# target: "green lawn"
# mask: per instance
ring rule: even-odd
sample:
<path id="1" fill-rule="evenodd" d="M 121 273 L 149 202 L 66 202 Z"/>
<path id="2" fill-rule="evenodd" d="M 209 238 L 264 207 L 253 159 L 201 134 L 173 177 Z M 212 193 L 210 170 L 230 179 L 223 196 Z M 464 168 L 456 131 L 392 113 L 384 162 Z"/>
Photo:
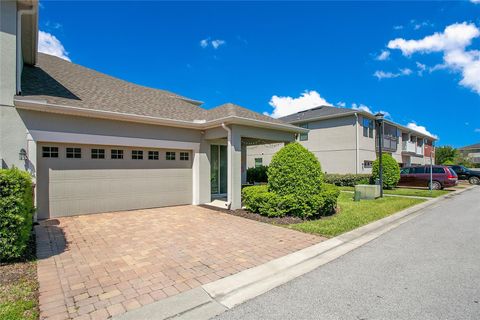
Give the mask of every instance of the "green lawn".
<path id="1" fill-rule="evenodd" d="M 432 197 L 438 197 L 449 193 L 451 191 L 443 190 L 433 190 L 431 191 L 427 189 L 402 188 L 396 188 L 392 190 L 384 190 L 384 194 L 389 194 L 407 196 L 411 196 Z M 354 187 L 339 187 L 340 190 L 345 191 L 354 191 Z"/>
<path id="2" fill-rule="evenodd" d="M 313 221 L 309 221 L 297 224 L 289 225 L 288 227 L 299 231 L 321 235 L 327 237 L 333 237 L 380 219 L 409 207 L 425 201 L 421 199 L 394 197 L 387 197 L 375 200 L 362 200 L 354 203 L 352 194 L 346 193 L 341 193 L 338 200 L 340 212 L 332 216 Z"/>

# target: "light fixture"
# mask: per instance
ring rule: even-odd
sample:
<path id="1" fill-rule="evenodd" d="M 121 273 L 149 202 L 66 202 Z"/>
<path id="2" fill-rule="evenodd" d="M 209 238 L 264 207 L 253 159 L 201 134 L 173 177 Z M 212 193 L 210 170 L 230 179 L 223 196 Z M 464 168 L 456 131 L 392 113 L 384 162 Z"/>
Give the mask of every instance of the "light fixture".
<path id="1" fill-rule="evenodd" d="M 27 160 L 28 158 L 26 150 L 22 148 L 19 153 L 19 160 Z"/>

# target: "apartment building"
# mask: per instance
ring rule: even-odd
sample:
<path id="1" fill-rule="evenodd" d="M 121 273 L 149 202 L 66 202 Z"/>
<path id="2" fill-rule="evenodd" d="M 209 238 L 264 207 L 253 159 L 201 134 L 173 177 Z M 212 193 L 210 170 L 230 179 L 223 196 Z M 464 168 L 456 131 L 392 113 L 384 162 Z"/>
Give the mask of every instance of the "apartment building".
<path id="1" fill-rule="evenodd" d="M 377 129 L 375 125 L 374 115 L 364 111 L 326 106 L 321 106 L 289 115 L 280 119 L 290 124 L 309 129 L 308 133 L 299 134 L 296 139 L 317 156 L 322 165 L 323 172 L 331 173 L 371 173 L 373 162 L 376 158 L 378 145 Z M 401 166 L 430 164 L 431 158 L 434 162 L 434 144 L 435 138 L 393 122 L 385 119 L 383 127 L 383 151 L 391 154 Z M 251 167 L 269 164 L 273 155 L 284 145 L 280 143 L 273 144 L 257 145 L 247 147 L 247 166 Z"/>
<path id="2" fill-rule="evenodd" d="M 478 144 L 475 144 L 459 148 L 458 150 L 464 155 L 469 158 L 470 161 L 475 164 L 480 164 L 480 143 L 476 143 Z"/>

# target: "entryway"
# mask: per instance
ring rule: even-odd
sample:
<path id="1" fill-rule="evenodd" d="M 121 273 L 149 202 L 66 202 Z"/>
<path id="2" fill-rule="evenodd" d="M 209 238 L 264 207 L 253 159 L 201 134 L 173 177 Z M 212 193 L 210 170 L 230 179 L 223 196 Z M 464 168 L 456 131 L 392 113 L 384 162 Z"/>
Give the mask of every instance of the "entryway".
<path id="1" fill-rule="evenodd" d="M 211 159 L 210 163 L 211 167 L 211 190 L 212 200 L 218 199 L 221 200 L 226 200 L 227 194 L 227 168 L 228 164 L 227 159 L 227 145 L 211 145 Z"/>

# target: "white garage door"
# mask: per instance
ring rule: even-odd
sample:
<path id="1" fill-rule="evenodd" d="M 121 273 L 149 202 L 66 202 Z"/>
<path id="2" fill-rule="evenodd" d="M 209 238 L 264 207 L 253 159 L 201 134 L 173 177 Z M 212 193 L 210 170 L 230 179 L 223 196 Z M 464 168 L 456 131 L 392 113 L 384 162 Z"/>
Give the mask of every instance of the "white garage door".
<path id="1" fill-rule="evenodd" d="M 192 153 L 188 150 L 152 149 L 129 147 L 99 146 L 93 145 L 71 145 L 39 143 L 37 147 L 37 203 L 39 219 L 82 214 L 127 210 L 175 205 L 188 204 L 192 203 Z"/>

